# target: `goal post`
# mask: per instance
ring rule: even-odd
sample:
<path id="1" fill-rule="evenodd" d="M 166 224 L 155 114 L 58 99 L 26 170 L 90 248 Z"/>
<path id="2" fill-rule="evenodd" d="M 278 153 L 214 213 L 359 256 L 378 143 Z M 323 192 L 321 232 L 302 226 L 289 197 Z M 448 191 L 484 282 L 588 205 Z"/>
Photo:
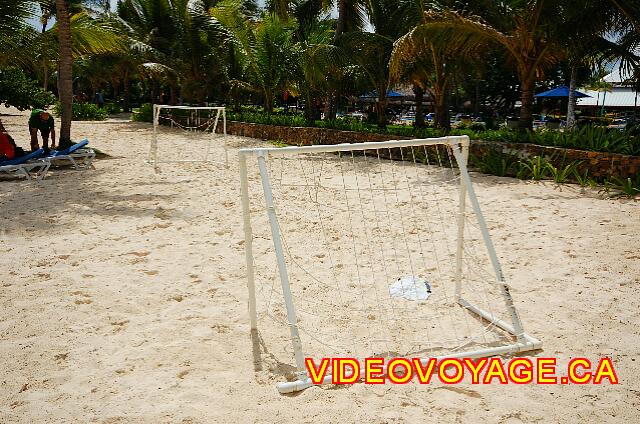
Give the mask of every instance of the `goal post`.
<path id="1" fill-rule="evenodd" d="M 162 163 L 186 163 L 209 162 L 221 162 L 228 167 L 228 153 L 225 139 L 227 132 L 226 111 L 225 107 L 167 105 L 153 104 L 153 131 L 148 162 L 154 165 L 155 170 Z M 221 134 L 217 133 L 219 123 L 223 124 Z M 222 138 L 222 142 L 218 144 L 213 143 L 217 138 Z M 218 156 L 223 155 L 222 160 Z"/>
<path id="2" fill-rule="evenodd" d="M 466 135 L 441 138 L 295 147 L 240 149 L 239 158 L 245 253 L 251 329 L 274 340 L 289 341 L 271 349 L 273 355 L 292 356 L 295 372 L 276 386 L 281 393 L 295 392 L 313 385 L 305 369 L 304 357 L 347 356 L 356 358 L 406 356 L 426 358 L 478 358 L 540 349 L 543 343 L 524 332 L 468 172 L 469 139 Z M 261 325 L 263 319 L 271 319 L 280 325 Z M 323 383 L 332 382 L 328 374 Z"/>

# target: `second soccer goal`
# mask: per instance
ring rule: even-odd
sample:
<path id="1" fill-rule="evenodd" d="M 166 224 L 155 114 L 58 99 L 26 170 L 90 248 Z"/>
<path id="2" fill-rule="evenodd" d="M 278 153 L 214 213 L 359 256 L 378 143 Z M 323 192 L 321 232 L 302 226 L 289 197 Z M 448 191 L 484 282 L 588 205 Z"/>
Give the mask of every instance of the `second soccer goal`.
<path id="1" fill-rule="evenodd" d="M 201 106 L 183 106 L 161 105 L 155 104 L 153 108 L 153 130 L 148 161 L 157 169 L 160 163 L 180 163 L 215 162 L 228 165 L 228 154 L 226 142 L 226 111 L 224 107 Z"/>
<path id="2" fill-rule="evenodd" d="M 478 358 L 541 349 L 542 343 L 525 332 L 505 278 L 467 168 L 469 137 L 461 136 L 441 138 L 298 147 L 241 149 L 239 155 L 251 328 L 267 346 L 272 363 L 290 364 L 289 374 L 274 366 L 282 381 L 276 385 L 281 393 L 299 391 L 311 385 L 304 358 L 342 357 L 363 358 Z M 331 382 L 331 370 L 323 382 Z"/>

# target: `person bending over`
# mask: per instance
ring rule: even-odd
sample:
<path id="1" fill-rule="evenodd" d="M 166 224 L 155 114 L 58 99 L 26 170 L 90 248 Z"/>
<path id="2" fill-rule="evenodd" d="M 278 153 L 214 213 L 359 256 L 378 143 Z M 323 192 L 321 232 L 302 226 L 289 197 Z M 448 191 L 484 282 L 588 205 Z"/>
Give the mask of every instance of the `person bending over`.
<path id="1" fill-rule="evenodd" d="M 28 122 L 31 139 L 31 149 L 36 151 L 39 147 L 37 132 L 39 131 L 42 137 L 44 150 L 48 152 L 49 150 L 49 136 L 51 133 L 51 148 L 55 148 L 55 144 L 56 136 L 55 138 L 54 118 L 47 112 L 40 109 L 34 109 L 31 114 Z"/>

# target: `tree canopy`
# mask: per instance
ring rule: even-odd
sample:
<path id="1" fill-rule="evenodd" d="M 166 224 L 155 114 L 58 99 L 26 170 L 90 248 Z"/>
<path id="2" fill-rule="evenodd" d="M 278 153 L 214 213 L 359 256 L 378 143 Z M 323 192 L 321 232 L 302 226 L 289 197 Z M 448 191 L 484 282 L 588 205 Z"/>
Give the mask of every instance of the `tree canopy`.
<path id="1" fill-rule="evenodd" d="M 447 128 L 450 109 L 463 101 L 475 103 L 475 108 L 506 113 L 520 103 L 520 128 L 531 128 L 534 91 L 556 82 L 574 86 L 597 68 L 618 60 L 636 82 L 639 78 L 640 8 L 635 0 L 507 0 L 500 2 L 483 0 L 272 0 L 261 9 L 254 0 L 120 0 L 114 13 L 106 1 L 47 1 L 0 0 L 0 46 L 6 54 L 0 57 L 0 69 L 17 65 L 30 79 L 60 95 L 64 123 L 68 121 L 72 91 L 108 89 L 110 97 L 128 111 L 132 102 L 204 103 L 209 102 L 228 103 L 237 108 L 244 103 L 261 104 L 268 114 L 287 98 L 296 97 L 308 119 L 317 119 L 323 111 L 326 119 L 335 119 L 338 110 L 354 102 L 362 93 L 378 92 L 374 105 L 377 124 L 386 125 L 388 101 L 385 94 L 390 87 L 412 87 L 418 102 L 425 101 L 436 114 L 436 126 Z M 25 19 L 39 17 L 43 28 L 32 28 Z M 42 104 L 42 94 L 33 93 L 35 103 Z M 56 17 L 56 25 L 47 30 L 47 23 Z"/>

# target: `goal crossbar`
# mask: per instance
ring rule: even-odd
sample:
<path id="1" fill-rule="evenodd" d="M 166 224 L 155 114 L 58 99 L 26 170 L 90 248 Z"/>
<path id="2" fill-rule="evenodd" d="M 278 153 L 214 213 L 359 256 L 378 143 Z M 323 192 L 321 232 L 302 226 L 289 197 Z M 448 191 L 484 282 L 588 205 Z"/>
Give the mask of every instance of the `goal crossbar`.
<path id="1" fill-rule="evenodd" d="M 258 157 L 268 155 L 291 155 L 307 153 L 327 153 L 345 151 L 384 150 L 396 148 L 401 148 L 444 144 L 449 145 L 466 144 L 468 147 L 469 140 L 468 136 L 450 136 L 446 137 L 422 139 L 394 140 L 379 142 L 346 143 L 327 145 L 295 146 L 281 147 L 257 148 L 246 148 L 238 150 L 240 155 L 253 155 Z"/>
<path id="2" fill-rule="evenodd" d="M 456 303 L 466 311 L 515 338 L 514 342 L 506 345 L 452 352 L 442 356 L 435 356 L 436 359 L 453 358 L 475 358 L 496 356 L 541 349 L 542 342 L 526 333 L 523 328 L 505 279 L 467 169 L 470 141 L 468 136 L 450 136 L 448 137 L 344 144 L 273 148 L 252 148 L 239 150 L 240 178 L 245 240 L 245 256 L 247 271 L 247 284 L 249 295 L 249 314 L 252 333 L 257 331 L 257 316 L 255 278 L 253 251 L 253 232 L 251 223 L 248 184 L 247 158 L 253 157 L 257 159 L 271 232 L 276 256 L 278 273 L 280 277 L 295 360 L 298 380 L 279 383 L 275 386 L 282 394 L 302 390 L 314 384 L 306 373 L 302 343 L 298 329 L 296 311 L 290 289 L 285 254 L 281 240 L 281 235 L 266 163 L 269 156 L 284 156 L 308 153 L 328 153 L 366 151 L 444 145 L 451 148 L 460 176 L 460 192 L 458 210 L 458 240 L 456 252 Z M 460 291 L 462 268 L 464 224 L 462 218 L 465 212 L 467 199 L 470 203 L 474 213 L 496 278 L 492 283 L 499 287 L 508 313 L 508 322 L 500 318 L 470 301 L 463 298 Z M 333 376 L 327 375 L 322 384 L 330 384 Z"/>

